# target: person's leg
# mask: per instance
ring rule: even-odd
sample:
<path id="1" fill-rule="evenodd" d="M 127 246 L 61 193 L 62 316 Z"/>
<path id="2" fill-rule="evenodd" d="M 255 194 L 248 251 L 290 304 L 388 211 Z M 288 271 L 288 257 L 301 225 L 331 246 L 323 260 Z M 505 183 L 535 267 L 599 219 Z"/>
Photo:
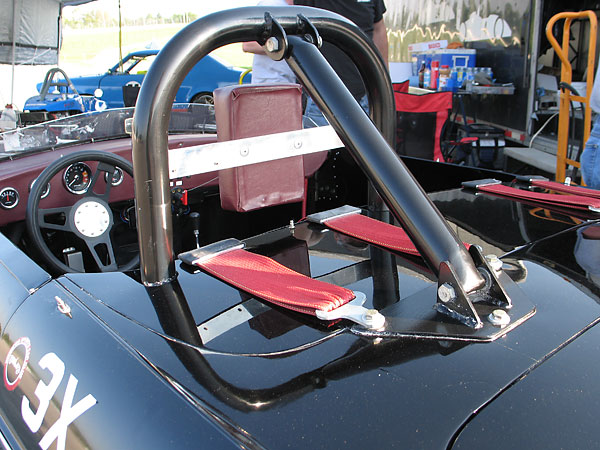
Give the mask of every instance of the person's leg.
<path id="1" fill-rule="evenodd" d="M 600 189 L 600 158 L 598 154 L 600 146 L 600 115 L 597 115 L 590 135 L 586 143 L 584 151 L 581 157 L 581 168 L 583 179 L 587 186 L 596 189 Z"/>
<path id="2" fill-rule="evenodd" d="M 308 97 L 306 106 L 304 114 L 304 118 L 303 122 L 304 128 L 309 128 L 328 125 L 329 124 L 327 120 L 312 99 Z"/>

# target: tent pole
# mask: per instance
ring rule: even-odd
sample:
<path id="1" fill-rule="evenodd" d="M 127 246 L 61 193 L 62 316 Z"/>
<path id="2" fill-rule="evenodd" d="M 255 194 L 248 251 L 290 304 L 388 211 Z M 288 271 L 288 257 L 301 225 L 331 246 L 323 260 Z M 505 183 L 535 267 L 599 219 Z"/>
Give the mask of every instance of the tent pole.
<path id="1" fill-rule="evenodd" d="M 122 61 L 123 63 L 122 46 L 122 27 L 121 6 L 121 1 L 119 0 L 118 3 L 118 9 L 119 31 L 119 72 L 123 74 L 123 66 Z"/>
<path id="2" fill-rule="evenodd" d="M 14 107 L 14 90 L 15 70 L 16 48 L 16 29 L 17 25 L 16 20 L 16 0 L 13 0 L 13 9 L 12 14 L 13 12 L 12 20 L 13 24 L 12 29 L 12 58 L 11 81 L 11 87 L 10 102 Z"/>

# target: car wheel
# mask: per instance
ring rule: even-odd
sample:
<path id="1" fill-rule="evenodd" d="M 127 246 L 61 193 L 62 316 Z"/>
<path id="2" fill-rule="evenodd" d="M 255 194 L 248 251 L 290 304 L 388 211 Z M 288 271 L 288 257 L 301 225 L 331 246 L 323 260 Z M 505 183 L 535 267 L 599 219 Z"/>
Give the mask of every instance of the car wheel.
<path id="1" fill-rule="evenodd" d="M 191 103 L 214 105 L 214 99 L 212 93 L 207 92 L 203 92 L 196 95 L 191 99 Z"/>

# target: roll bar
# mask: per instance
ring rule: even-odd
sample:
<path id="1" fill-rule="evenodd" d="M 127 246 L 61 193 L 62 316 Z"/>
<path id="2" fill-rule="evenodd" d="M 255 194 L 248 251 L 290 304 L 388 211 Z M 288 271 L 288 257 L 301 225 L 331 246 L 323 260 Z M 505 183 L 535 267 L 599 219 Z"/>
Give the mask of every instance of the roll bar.
<path id="1" fill-rule="evenodd" d="M 345 18 L 325 10 L 303 7 L 250 7 L 222 11 L 199 19 L 180 31 L 161 51 L 146 76 L 139 95 L 133 120 L 133 162 L 142 281 L 147 286 L 160 286 L 176 277 L 172 244 L 171 206 L 168 163 L 167 132 L 171 108 L 178 88 L 189 71 L 203 57 L 218 47 L 231 43 L 257 40 L 262 43 L 275 36 L 279 45 L 271 48 L 286 60 L 308 92 L 322 110 L 349 151 L 365 173 L 393 214 L 402 224 L 432 270 L 437 275 L 450 273 L 462 292 L 470 293 L 481 288 L 485 282 L 468 252 L 414 178 L 390 146 L 394 139 L 396 115 L 391 83 L 384 63 L 375 47 L 357 27 Z M 324 39 L 335 44 L 351 58 L 358 68 L 365 83 L 371 108 L 371 122 L 312 43 L 319 43 L 319 34 Z"/>

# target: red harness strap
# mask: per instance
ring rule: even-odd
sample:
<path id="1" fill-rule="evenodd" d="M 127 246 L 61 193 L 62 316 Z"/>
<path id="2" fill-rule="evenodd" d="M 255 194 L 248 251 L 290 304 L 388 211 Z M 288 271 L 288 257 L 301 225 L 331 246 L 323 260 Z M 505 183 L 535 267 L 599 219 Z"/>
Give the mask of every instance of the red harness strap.
<path id="1" fill-rule="evenodd" d="M 406 232 L 403 228 L 362 215 L 360 209 L 346 205 L 335 209 L 307 216 L 308 221 L 320 224 L 341 233 L 355 238 L 362 241 L 397 252 L 409 254 L 415 256 L 420 256 L 419 252 Z M 470 244 L 463 243 L 468 249 Z"/>
<path id="2" fill-rule="evenodd" d="M 476 187 L 481 191 L 526 200 L 531 200 L 545 204 L 585 210 L 592 210 L 600 212 L 600 199 L 578 195 L 568 195 L 556 194 L 540 193 L 523 190 L 500 184 L 481 184 Z"/>
<path id="3" fill-rule="evenodd" d="M 402 228 L 383 222 L 368 217 L 357 213 L 324 220 L 323 224 L 329 228 L 340 232 L 366 242 L 393 250 L 414 255 L 420 254 L 406 233 Z"/>
<path id="4" fill-rule="evenodd" d="M 588 197 L 596 198 L 600 199 L 600 191 L 584 187 L 579 186 L 565 185 L 565 184 L 547 180 L 532 179 L 530 183 L 533 186 L 551 190 L 568 194 L 583 196 Z"/>
<path id="5" fill-rule="evenodd" d="M 235 249 L 206 258 L 193 261 L 193 264 L 220 279 L 242 290 L 274 304 L 303 313 L 315 315 L 317 310 L 328 312 L 347 303 L 355 298 L 354 292 L 348 289 L 311 278 L 287 268 L 270 258 L 241 249 Z"/>

